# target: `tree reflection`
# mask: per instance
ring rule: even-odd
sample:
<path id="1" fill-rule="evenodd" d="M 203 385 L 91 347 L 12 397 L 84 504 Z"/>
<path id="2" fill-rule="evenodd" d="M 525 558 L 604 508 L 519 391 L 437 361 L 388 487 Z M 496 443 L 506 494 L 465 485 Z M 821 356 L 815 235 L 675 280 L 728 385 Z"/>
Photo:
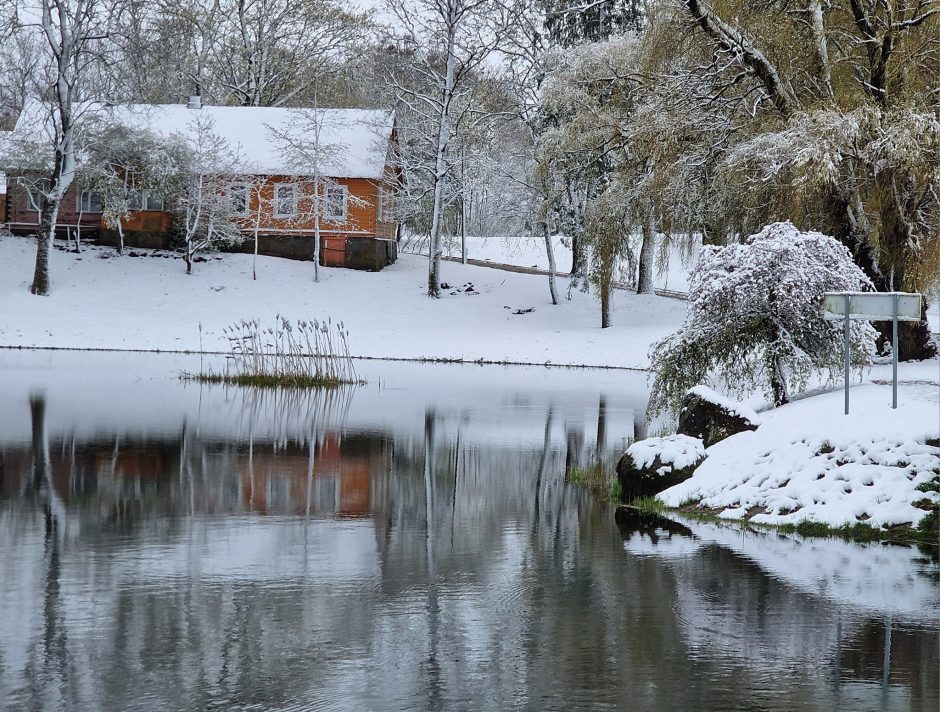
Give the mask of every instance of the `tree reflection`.
<path id="1" fill-rule="evenodd" d="M 0 690 L 23 709 L 134 709 L 335 707 L 373 709 L 558 709 L 632 706 L 639 709 L 834 709 L 861 706 L 926 710 L 938 699 L 935 629 L 859 611 L 790 585 L 750 557 L 701 535 L 698 525 L 613 507 L 566 481 L 571 468 L 592 466 L 617 454 L 605 444 L 621 435 L 612 402 L 603 396 L 576 413 L 554 399 L 497 429 L 472 409 L 420 403 L 414 421 L 381 429 L 350 422 L 348 402 L 329 405 L 245 396 L 229 436 L 212 435 L 195 419 L 153 431 L 94 432 L 81 438 L 46 433 L 47 408 L 41 395 L 30 400 L 31 440 L 0 444 L 3 478 L 0 488 L 0 560 L 9 597 L 0 599 L 0 615 L 23 617 L 30 642 L 26 659 L 17 658 L 15 635 L 0 631 Z M 2 563 L 16 556 L 33 556 L 17 567 Z"/>

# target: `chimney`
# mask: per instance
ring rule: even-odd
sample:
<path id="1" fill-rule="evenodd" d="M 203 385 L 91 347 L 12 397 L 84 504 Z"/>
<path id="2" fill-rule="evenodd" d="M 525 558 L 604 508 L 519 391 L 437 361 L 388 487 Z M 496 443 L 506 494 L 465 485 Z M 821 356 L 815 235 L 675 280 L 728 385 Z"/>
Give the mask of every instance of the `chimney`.
<path id="1" fill-rule="evenodd" d="M 187 108 L 192 109 L 202 109 L 201 95 L 190 95 L 188 101 Z"/>

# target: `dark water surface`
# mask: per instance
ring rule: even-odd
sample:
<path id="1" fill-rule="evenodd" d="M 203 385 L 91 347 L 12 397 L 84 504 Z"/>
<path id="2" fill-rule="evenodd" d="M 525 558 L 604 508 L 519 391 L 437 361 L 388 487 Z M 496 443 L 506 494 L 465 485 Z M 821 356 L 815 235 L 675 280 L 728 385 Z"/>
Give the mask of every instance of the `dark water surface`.
<path id="1" fill-rule="evenodd" d="M 0 704 L 11 710 L 568 710 L 937 710 L 940 705 L 938 565 L 916 549 L 741 532 L 733 528 L 630 516 L 565 478 L 613 460 L 629 439 L 644 436 L 645 376 L 618 372 L 370 363 L 362 366 L 369 385 L 331 397 L 273 396 L 180 385 L 175 369 L 198 367 L 198 360 L 154 355 L 0 352 Z"/>

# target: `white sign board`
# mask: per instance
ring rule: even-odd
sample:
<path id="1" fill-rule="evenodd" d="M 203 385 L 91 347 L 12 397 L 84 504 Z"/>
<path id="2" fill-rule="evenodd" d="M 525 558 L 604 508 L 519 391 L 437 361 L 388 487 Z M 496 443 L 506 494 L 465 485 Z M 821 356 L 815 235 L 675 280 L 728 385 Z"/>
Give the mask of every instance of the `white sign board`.
<path id="1" fill-rule="evenodd" d="M 7 180 L 5 172 L 0 172 L 0 195 L 5 195 L 7 192 Z"/>
<path id="2" fill-rule="evenodd" d="M 897 319 L 903 321 L 919 321 L 921 317 L 922 301 L 921 294 L 911 293 L 867 293 L 857 292 L 855 293 L 827 293 L 824 298 L 823 317 L 828 320 L 844 320 L 846 315 L 846 296 L 848 296 L 849 312 L 849 319 L 875 321 L 894 320 L 895 296 L 897 303 Z"/>
<path id="3" fill-rule="evenodd" d="M 898 366 L 898 352 L 899 348 L 898 321 L 919 321 L 922 313 L 922 295 L 915 293 L 898 293 L 844 292 L 844 293 L 824 293 L 823 318 L 827 320 L 843 320 L 844 350 L 845 413 L 849 415 L 850 358 L 850 321 L 855 320 L 880 321 L 888 320 L 892 321 L 892 364 L 893 368 L 892 399 L 892 408 L 897 408 Z"/>

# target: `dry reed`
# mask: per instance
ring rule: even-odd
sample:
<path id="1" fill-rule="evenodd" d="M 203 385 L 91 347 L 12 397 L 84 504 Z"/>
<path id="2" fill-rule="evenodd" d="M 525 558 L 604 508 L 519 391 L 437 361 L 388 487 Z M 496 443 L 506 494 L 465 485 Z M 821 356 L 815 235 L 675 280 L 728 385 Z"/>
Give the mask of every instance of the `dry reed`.
<path id="1" fill-rule="evenodd" d="M 258 319 L 244 320 L 225 328 L 223 332 L 229 343 L 229 351 L 224 374 L 203 371 L 198 374 L 182 373 L 182 379 L 211 383 L 222 383 L 245 386 L 274 387 L 328 388 L 361 383 L 356 373 L 348 344 L 348 332 L 342 322 L 333 323 L 329 318 L 324 321 L 316 319 L 292 322 L 278 313 L 274 327 L 264 327 Z"/>

